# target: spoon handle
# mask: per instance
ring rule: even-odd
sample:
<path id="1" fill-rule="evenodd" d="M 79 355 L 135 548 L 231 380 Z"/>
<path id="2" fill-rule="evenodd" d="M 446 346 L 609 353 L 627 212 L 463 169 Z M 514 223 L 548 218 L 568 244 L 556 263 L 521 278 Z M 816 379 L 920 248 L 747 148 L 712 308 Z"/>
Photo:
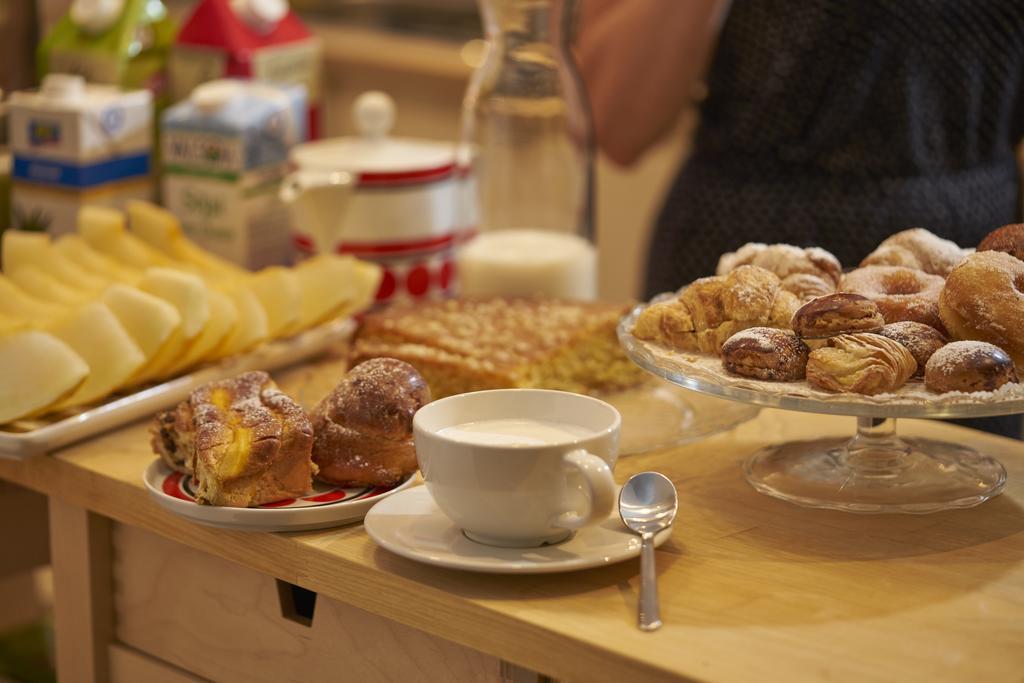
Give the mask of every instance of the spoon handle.
<path id="1" fill-rule="evenodd" d="M 653 533 L 644 533 L 642 537 L 641 560 L 641 580 L 638 625 L 641 630 L 648 631 L 658 630 L 662 624 L 660 613 L 657 583 L 656 564 Z"/>

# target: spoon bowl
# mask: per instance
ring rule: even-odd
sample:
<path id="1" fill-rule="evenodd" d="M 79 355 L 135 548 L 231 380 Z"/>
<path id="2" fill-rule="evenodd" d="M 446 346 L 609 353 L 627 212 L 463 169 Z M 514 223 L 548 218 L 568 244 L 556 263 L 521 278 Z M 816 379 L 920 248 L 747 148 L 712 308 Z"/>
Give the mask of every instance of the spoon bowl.
<path id="1" fill-rule="evenodd" d="M 641 584 L 638 621 L 639 629 L 647 631 L 657 630 L 662 625 L 657 592 L 654 547 L 653 543 L 655 534 L 671 526 L 676 516 L 678 505 L 676 489 L 669 478 L 659 473 L 649 471 L 636 474 L 628 480 L 621 490 L 619 497 L 619 515 L 626 528 L 641 536 Z"/>

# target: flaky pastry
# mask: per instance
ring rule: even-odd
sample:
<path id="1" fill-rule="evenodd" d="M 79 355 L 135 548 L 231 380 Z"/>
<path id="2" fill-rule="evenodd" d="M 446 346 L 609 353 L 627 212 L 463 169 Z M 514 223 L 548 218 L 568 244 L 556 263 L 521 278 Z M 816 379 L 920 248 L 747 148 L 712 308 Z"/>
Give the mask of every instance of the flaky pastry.
<path id="1" fill-rule="evenodd" d="M 815 350 L 810 353 L 806 369 L 807 382 L 826 391 L 872 395 L 894 391 L 903 386 L 916 370 L 916 362 L 910 352 L 899 343 L 877 334 L 869 333 L 859 333 L 831 337 L 827 346 Z"/>

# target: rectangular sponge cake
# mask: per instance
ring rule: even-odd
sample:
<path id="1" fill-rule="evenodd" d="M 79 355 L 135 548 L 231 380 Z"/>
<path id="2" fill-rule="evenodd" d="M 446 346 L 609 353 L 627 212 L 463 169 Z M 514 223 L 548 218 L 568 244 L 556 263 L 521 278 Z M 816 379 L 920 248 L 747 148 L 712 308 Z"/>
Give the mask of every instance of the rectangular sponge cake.
<path id="1" fill-rule="evenodd" d="M 489 299 L 485 300 L 452 300 L 396 306 L 366 316 L 354 344 L 352 365 L 373 357 L 394 357 L 410 363 L 424 376 L 435 398 L 473 391 L 498 388 L 547 388 L 583 393 L 598 393 L 626 388 L 641 383 L 646 375 L 623 354 L 614 331 L 620 318 L 628 310 L 626 306 L 604 303 L 583 303 L 548 300 Z"/>

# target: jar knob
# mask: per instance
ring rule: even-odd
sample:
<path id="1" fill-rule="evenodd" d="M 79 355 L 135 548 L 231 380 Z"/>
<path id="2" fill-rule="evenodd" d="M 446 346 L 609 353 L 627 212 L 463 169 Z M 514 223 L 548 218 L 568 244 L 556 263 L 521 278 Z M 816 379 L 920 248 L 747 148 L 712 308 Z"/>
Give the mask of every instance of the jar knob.
<path id="1" fill-rule="evenodd" d="M 371 140 L 378 140 L 388 136 L 394 124 L 396 108 L 394 100 L 386 93 L 379 91 L 368 91 L 358 96 L 353 105 L 352 114 L 356 128 L 361 137 Z"/>

